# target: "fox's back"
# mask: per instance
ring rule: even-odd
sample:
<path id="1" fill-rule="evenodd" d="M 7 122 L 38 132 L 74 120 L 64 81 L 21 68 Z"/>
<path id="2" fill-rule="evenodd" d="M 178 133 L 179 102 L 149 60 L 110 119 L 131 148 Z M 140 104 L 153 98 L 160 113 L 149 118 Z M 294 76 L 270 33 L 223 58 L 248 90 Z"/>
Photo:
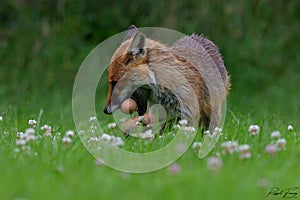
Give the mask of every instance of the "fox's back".
<path id="1" fill-rule="evenodd" d="M 171 47 L 173 51 L 176 55 L 182 56 L 192 62 L 199 62 L 199 61 L 204 63 L 209 67 L 217 67 L 223 82 L 224 83 L 227 90 L 228 90 L 230 86 L 229 79 L 226 68 L 225 68 L 223 59 L 222 58 L 218 48 L 214 43 L 201 35 L 202 36 L 200 36 L 193 34 L 190 36 L 186 36 L 180 39 L 176 42 Z"/>

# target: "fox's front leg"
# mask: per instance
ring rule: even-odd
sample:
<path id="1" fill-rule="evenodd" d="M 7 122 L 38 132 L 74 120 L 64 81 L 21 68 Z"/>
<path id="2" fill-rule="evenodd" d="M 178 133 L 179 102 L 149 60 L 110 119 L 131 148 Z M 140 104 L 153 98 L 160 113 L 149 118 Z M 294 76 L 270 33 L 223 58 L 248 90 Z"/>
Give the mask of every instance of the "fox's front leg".
<path id="1" fill-rule="evenodd" d="M 133 131 L 137 129 L 138 127 L 142 126 L 146 126 L 152 123 L 152 121 L 150 115 L 147 113 L 145 113 L 145 114 L 141 116 L 137 116 L 131 119 L 126 120 L 122 125 L 124 134 L 129 134 Z"/>

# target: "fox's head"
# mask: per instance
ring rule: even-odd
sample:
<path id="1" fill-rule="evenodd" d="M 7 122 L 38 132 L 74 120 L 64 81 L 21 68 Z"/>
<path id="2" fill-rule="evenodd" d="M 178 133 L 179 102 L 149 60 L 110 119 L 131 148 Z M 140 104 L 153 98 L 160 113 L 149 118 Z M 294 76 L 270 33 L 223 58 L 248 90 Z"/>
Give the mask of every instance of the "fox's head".
<path id="1" fill-rule="evenodd" d="M 147 95 L 144 89 L 139 89 L 139 91 L 134 92 L 132 96 L 121 95 L 122 89 L 116 87 L 117 83 L 120 85 L 127 85 L 131 83 L 127 81 L 134 81 L 135 77 L 134 73 L 131 73 L 132 79 L 122 80 L 120 81 L 123 75 L 138 68 L 139 68 L 147 63 L 147 59 L 146 38 L 143 33 L 139 32 L 137 28 L 132 24 L 128 29 L 127 33 L 123 41 L 112 57 L 110 64 L 108 68 L 108 92 L 106 104 L 104 111 L 107 114 L 111 114 L 120 107 L 120 104 L 127 98 L 132 97 L 137 103 L 138 111 L 140 115 L 144 114 L 147 108 Z M 117 94 L 118 97 L 116 101 L 112 103 L 112 96 L 113 92 Z"/>

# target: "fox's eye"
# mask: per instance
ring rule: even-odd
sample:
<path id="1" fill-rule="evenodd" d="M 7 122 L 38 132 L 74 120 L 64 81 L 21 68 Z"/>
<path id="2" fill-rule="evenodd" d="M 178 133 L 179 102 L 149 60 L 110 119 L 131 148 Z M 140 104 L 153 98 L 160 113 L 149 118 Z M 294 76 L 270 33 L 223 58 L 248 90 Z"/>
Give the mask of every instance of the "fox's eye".
<path id="1" fill-rule="evenodd" d="M 117 83 L 117 81 L 113 81 L 111 82 L 112 90 L 113 91 Z"/>
<path id="2" fill-rule="evenodd" d="M 129 57 L 125 59 L 124 64 L 127 65 L 132 61 L 132 57 Z"/>

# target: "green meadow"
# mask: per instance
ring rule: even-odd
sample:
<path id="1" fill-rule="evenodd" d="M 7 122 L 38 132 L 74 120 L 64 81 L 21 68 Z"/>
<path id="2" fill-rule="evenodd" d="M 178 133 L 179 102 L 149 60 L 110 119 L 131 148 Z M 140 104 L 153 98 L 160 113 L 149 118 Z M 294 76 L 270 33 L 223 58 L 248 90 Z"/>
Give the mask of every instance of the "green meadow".
<path id="1" fill-rule="evenodd" d="M 300 13 L 300 2 L 296 0 L 284 1 L 259 0 L 251 1 L 242 0 L 214 1 L 147 1 L 78 1 L 9 1 L 5 0 L 0 2 L 0 179 L 0 199 L 24 200 L 39 199 L 224 199 L 269 199 L 300 198 L 300 106 L 299 102 L 300 68 Z M 72 112 L 72 93 L 74 81 L 81 64 L 90 51 L 104 40 L 127 29 L 132 24 L 141 27 L 164 27 L 188 34 L 196 33 L 204 35 L 218 45 L 231 78 L 232 87 L 227 100 L 226 120 L 219 140 L 211 152 L 204 158 L 199 158 L 196 149 L 191 146 L 175 163 L 157 171 L 139 174 L 121 172 L 104 165 L 90 153 L 80 139 L 78 131 L 75 127 Z M 119 137 L 125 142 L 121 148 L 134 151 L 145 150 L 150 151 L 158 147 L 166 145 L 171 139 L 174 128 L 165 129 L 160 137 L 147 141 L 124 136 L 118 128 L 108 129 L 108 124 L 114 122 L 113 117 L 103 114 L 107 93 L 107 82 L 102 78 L 98 85 L 96 95 L 96 109 L 98 121 L 106 133 Z M 235 141 L 239 145 L 228 154 L 224 145 L 228 141 Z M 260 130 L 252 134 L 248 131 L 251 125 L 258 125 Z M 26 134 L 33 137 L 23 144 L 23 138 Z M 35 125 L 28 124 L 31 119 L 36 121 Z M 195 139 L 201 142 L 201 133 Z"/>

